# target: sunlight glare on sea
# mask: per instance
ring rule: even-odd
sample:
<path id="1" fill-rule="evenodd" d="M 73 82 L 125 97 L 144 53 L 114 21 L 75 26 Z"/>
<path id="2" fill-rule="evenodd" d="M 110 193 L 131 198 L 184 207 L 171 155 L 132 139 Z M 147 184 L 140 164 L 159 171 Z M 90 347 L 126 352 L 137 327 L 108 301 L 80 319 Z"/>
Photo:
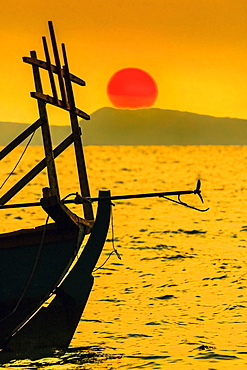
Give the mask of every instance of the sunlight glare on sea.
<path id="1" fill-rule="evenodd" d="M 197 195 L 192 194 L 180 197 L 182 201 L 200 209 L 211 208 L 206 212 L 200 212 L 168 201 L 162 198 L 129 199 L 114 202 L 113 213 L 114 235 L 110 227 L 108 238 L 98 266 L 102 265 L 113 248 L 112 241 L 114 236 L 114 246 L 121 255 L 120 261 L 114 253 L 106 264 L 95 272 L 95 284 L 84 313 L 67 355 L 44 360 L 3 364 L 0 368 L 19 369 L 149 369 L 243 369 L 247 368 L 247 325 L 246 312 L 247 308 L 246 291 L 247 287 L 246 272 L 247 222 L 246 218 L 247 192 L 246 178 L 247 156 L 247 146 L 139 146 L 99 147 L 87 146 L 85 152 L 91 195 L 96 197 L 99 189 L 110 189 L 113 196 L 117 195 L 182 190 L 194 190 L 198 179 L 202 182 L 203 205 Z M 40 225 L 45 222 L 46 214 L 37 207 L 30 208 L 1 210 L 1 232 Z M 73 149 L 69 148 L 56 160 L 62 197 L 79 190 L 73 156 Z M 30 147 L 20 164 L 1 191 L 1 195 L 43 157 L 43 148 Z M 34 202 L 40 200 L 42 187 L 47 186 L 46 171 L 44 171 L 8 203 Z M 24 148 L 20 148 L 1 162 L 0 179 L 2 183 L 17 161 Z M 81 213 L 81 205 L 69 207 L 77 213 Z"/>

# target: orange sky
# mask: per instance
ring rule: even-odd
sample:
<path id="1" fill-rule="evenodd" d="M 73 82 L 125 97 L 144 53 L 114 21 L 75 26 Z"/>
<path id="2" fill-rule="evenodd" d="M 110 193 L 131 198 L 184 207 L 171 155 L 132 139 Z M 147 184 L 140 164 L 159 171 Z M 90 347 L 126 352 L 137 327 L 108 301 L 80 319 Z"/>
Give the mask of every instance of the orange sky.
<path id="1" fill-rule="evenodd" d="M 22 56 L 28 56 L 30 50 L 37 50 L 39 58 L 43 59 L 41 36 L 48 35 L 47 20 L 53 20 L 58 41 L 66 43 L 71 71 L 87 81 L 87 87 L 76 88 L 76 96 L 77 106 L 89 114 L 102 107 L 111 105 L 106 93 L 106 86 L 113 73 L 122 68 L 135 67 L 143 69 L 150 73 L 157 82 L 159 94 L 154 107 L 186 111 L 217 116 L 227 116 L 247 119 L 247 0 L 92 0 L 88 1 L 78 0 L 62 1 L 8 0 L 1 9 L 1 43 L 0 54 L 1 58 L 0 79 L 1 86 L 0 99 L 0 121 L 33 122 L 37 117 L 35 100 L 29 97 L 29 92 L 33 90 L 33 85 L 30 66 L 22 62 Z M 51 108 L 52 124 L 66 124 L 65 115 Z"/>

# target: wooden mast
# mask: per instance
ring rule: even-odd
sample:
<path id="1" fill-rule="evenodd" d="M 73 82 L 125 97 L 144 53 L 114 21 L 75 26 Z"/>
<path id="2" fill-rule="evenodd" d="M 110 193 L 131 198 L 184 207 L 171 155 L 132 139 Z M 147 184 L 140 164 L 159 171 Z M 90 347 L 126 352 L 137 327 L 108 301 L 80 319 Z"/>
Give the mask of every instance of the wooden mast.
<path id="1" fill-rule="evenodd" d="M 50 195 L 54 197 L 60 202 L 60 197 L 57 177 L 54 158 L 66 149 L 70 145 L 74 143 L 75 152 L 81 195 L 86 198 L 90 198 L 90 193 L 83 150 L 81 138 L 81 131 L 78 122 L 78 117 L 89 120 L 90 116 L 75 106 L 75 101 L 72 86 L 72 82 L 85 87 L 85 81 L 70 73 L 64 43 L 62 47 L 65 66 L 62 69 L 60 61 L 53 25 L 51 21 L 48 22 L 53 52 L 55 61 L 55 65 L 51 63 L 46 37 L 42 37 L 45 56 L 45 61 L 37 59 L 36 51 L 31 51 L 31 57 L 24 57 L 23 61 L 32 65 L 35 87 L 36 92 L 31 92 L 31 97 L 38 100 L 39 119 L 28 129 L 11 142 L 0 154 L 0 159 L 6 156 L 15 147 L 28 136 L 39 127 L 41 127 L 45 154 L 45 158 L 17 183 L 5 194 L 0 199 L 0 205 L 4 205 L 19 191 L 41 171 L 47 166 L 48 178 L 50 190 Z M 46 107 L 47 103 L 63 109 L 69 112 L 72 132 L 68 137 L 53 150 Z M 53 96 L 47 95 L 43 93 L 41 78 L 39 68 L 46 70 L 49 76 Z M 83 204 L 84 216 L 86 220 L 90 221 L 94 220 L 92 204 L 90 202 Z M 57 91 L 53 73 L 57 74 L 61 100 L 59 98 Z"/>
<path id="2" fill-rule="evenodd" d="M 57 67 L 59 83 L 62 99 L 63 104 L 69 108 L 70 119 L 72 131 L 74 142 L 75 153 L 77 165 L 80 189 L 82 196 L 86 197 L 90 197 L 90 193 L 87 175 L 85 162 L 81 138 L 81 131 L 78 122 L 78 118 L 76 113 L 76 109 L 75 102 L 71 80 L 69 70 L 67 57 L 64 43 L 62 45 L 62 49 L 63 53 L 64 63 L 63 74 L 62 71 L 56 41 L 55 34 L 52 22 L 48 21 L 55 62 Z M 93 211 L 91 202 L 83 204 L 84 214 L 86 220 L 94 220 Z M 64 83 L 63 76 L 65 80 L 65 88 Z"/>
<path id="3" fill-rule="evenodd" d="M 72 85 L 72 81 L 81 85 L 85 85 L 85 82 L 73 75 L 69 71 L 68 62 L 64 44 L 62 44 L 63 57 L 65 66 L 62 68 L 61 66 L 57 44 L 54 30 L 52 22 L 50 20 L 48 23 L 55 64 L 55 69 L 51 63 L 48 48 L 45 37 L 43 37 L 43 44 L 46 57 L 46 70 L 48 70 L 53 97 L 48 96 L 43 94 L 43 92 L 36 89 L 36 93 L 31 94 L 33 97 L 37 98 L 39 102 L 43 102 L 43 104 L 50 103 L 69 111 L 73 139 L 76 159 L 79 181 L 80 187 L 80 191 L 83 197 L 87 197 L 90 198 L 90 193 L 84 156 L 81 138 L 81 132 L 78 121 L 78 116 L 85 119 L 91 119 L 88 115 L 82 111 L 76 108 Z M 92 204 L 89 202 L 83 205 L 84 215 L 86 220 L 94 220 Z M 53 75 L 54 71 L 57 74 L 61 97 L 61 100 L 58 99 L 55 83 Z M 34 68 L 39 68 L 32 64 Z"/>
<path id="4" fill-rule="evenodd" d="M 58 184 L 55 165 L 53 152 L 52 148 L 52 144 L 46 108 L 46 104 L 43 100 L 38 100 L 38 108 L 40 117 L 43 122 L 41 126 L 42 134 L 43 141 L 46 159 L 49 184 L 51 195 L 57 196 L 58 199 L 60 199 Z M 32 65 L 34 80 L 35 84 L 36 92 L 43 93 L 42 85 L 38 66 Z M 30 51 L 31 58 L 37 59 L 36 51 Z"/>
<path id="5" fill-rule="evenodd" d="M 64 43 L 62 44 L 62 48 L 64 61 L 64 65 L 66 88 L 68 98 L 68 102 L 70 106 L 70 117 L 72 132 L 74 139 L 74 145 L 77 164 L 79 180 L 81 193 L 86 197 L 90 197 L 90 192 L 86 170 L 86 167 L 83 150 L 81 138 L 81 130 L 78 123 L 78 118 L 75 112 L 75 103 L 73 91 L 71 81 L 69 77 L 69 70 L 67 57 Z M 83 206 L 85 218 L 88 220 L 93 220 L 93 212 L 91 203 L 84 203 Z"/>

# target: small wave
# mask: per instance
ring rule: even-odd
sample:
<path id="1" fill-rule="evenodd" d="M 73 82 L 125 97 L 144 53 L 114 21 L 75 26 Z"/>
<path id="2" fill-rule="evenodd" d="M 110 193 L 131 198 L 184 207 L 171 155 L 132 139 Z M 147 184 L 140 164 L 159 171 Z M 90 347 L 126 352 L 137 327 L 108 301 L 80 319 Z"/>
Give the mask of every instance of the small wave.
<path id="1" fill-rule="evenodd" d="M 188 258 L 194 258 L 194 256 L 190 255 L 184 255 L 178 254 L 176 255 L 171 256 L 153 257 L 145 257 L 141 259 L 141 261 L 148 260 L 154 260 L 158 259 L 162 261 L 167 260 L 182 260 Z"/>
<path id="2" fill-rule="evenodd" d="M 178 254 L 176 255 L 170 256 L 154 257 L 146 257 L 141 259 L 141 261 L 146 260 L 154 260 L 158 259 L 162 261 L 167 260 L 181 260 L 187 258 L 194 258 L 194 256 L 190 255 L 184 255 Z"/>
<path id="3" fill-rule="evenodd" d="M 224 274 L 226 275 L 224 275 L 217 277 L 207 278 L 209 277 L 206 278 L 201 279 L 203 280 L 219 280 L 224 279 L 228 277 L 228 275 Z"/>
<path id="4" fill-rule="evenodd" d="M 199 359 L 204 359 L 211 360 L 209 359 L 218 360 L 231 360 L 238 359 L 240 358 L 236 356 L 226 355 L 219 354 L 213 353 L 209 352 L 211 353 L 208 353 L 203 355 L 197 356 L 194 358 Z"/>
<path id="5" fill-rule="evenodd" d="M 168 250 L 173 249 L 178 247 L 174 246 L 170 246 L 163 244 L 159 244 L 157 245 L 149 246 L 149 245 L 134 247 L 130 247 L 130 249 L 138 249 L 143 250 L 141 249 L 156 250 L 164 250 L 162 249 Z M 134 244 L 136 242 L 135 240 Z"/>
<path id="6" fill-rule="evenodd" d="M 234 310 L 240 308 L 246 308 L 246 306 L 240 304 L 238 305 L 231 306 L 226 308 L 225 310 Z"/>
<path id="7" fill-rule="evenodd" d="M 156 322 L 148 322 L 144 325 L 155 325 L 153 326 L 158 325 L 162 325 L 160 323 Z"/>
<path id="8" fill-rule="evenodd" d="M 178 284 L 165 284 L 161 286 L 158 286 L 158 288 L 171 287 L 178 286 Z"/>
<path id="9" fill-rule="evenodd" d="M 145 242 L 141 240 L 140 240 L 131 240 L 130 243 L 134 243 L 141 244 Z"/>
<path id="10" fill-rule="evenodd" d="M 177 254 L 179 255 L 172 256 L 162 257 L 163 259 L 174 260 L 179 260 L 187 258 L 194 258 L 194 256 L 190 255 L 185 255 Z"/>
<path id="11" fill-rule="evenodd" d="M 164 300 L 168 300 L 173 298 L 177 298 L 173 295 L 166 295 L 162 296 L 156 297 L 154 299 Z"/>
<path id="12" fill-rule="evenodd" d="M 214 350 L 217 348 L 211 345 L 204 345 L 204 344 L 194 349 L 195 350 L 201 350 L 199 351 L 204 350 L 202 351 L 209 350 Z"/>
<path id="13" fill-rule="evenodd" d="M 101 299 L 98 301 L 111 302 L 116 303 L 125 302 L 125 300 L 113 299 Z"/>
<path id="14" fill-rule="evenodd" d="M 194 230 L 189 230 L 179 229 L 177 230 L 167 230 L 155 232 L 154 230 L 154 232 L 150 232 L 150 234 L 160 233 L 167 234 L 180 234 L 182 233 L 190 235 L 202 234 L 206 234 L 207 232 L 207 231 L 192 229 Z"/>
<path id="15" fill-rule="evenodd" d="M 181 233 L 190 234 L 188 235 L 197 234 L 206 234 L 207 232 L 208 231 L 196 230 L 188 230 L 178 229 L 178 232 Z"/>
<path id="16" fill-rule="evenodd" d="M 126 336 L 132 338 L 147 337 L 153 337 L 150 335 L 144 334 L 132 333 L 130 334 L 129 334 Z"/>
<path id="17" fill-rule="evenodd" d="M 130 356 L 124 356 L 127 358 L 133 358 L 147 360 L 163 359 L 169 358 L 171 356 L 167 355 L 158 356 L 152 355 L 150 356 L 146 355 L 148 356 L 140 355 L 138 356 L 137 354 L 136 356 L 134 355 Z"/>

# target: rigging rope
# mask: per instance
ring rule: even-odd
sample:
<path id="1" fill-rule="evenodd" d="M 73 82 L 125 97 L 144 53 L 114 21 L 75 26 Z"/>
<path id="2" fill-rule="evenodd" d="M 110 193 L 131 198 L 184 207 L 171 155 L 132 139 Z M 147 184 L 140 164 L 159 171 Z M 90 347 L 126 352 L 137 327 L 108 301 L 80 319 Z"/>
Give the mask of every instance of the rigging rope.
<path id="1" fill-rule="evenodd" d="M 114 234 L 114 224 L 113 220 L 114 220 L 113 216 L 113 212 L 112 210 L 111 217 L 111 226 L 112 240 L 112 244 L 113 252 L 115 252 L 115 253 L 119 260 L 120 259 L 121 261 L 121 255 L 120 255 L 115 247 L 115 242 L 114 244 L 115 239 Z"/>
<path id="2" fill-rule="evenodd" d="M 19 159 L 14 167 L 7 177 L 4 181 L 0 187 L 1 190 L 2 188 L 14 172 L 17 167 L 22 159 L 28 147 L 29 146 L 36 131 L 34 131 L 31 136 L 24 149 Z"/>
<path id="3" fill-rule="evenodd" d="M 103 263 L 103 264 L 93 270 L 93 272 L 94 272 L 100 269 L 105 265 L 112 255 L 114 252 L 118 258 L 119 259 L 121 260 L 121 256 L 117 250 L 114 243 L 115 242 L 114 231 L 113 215 L 113 211 L 111 214 L 111 234 L 112 238 L 111 239 L 112 243 L 112 247 L 113 249 L 106 259 Z"/>
<path id="4" fill-rule="evenodd" d="M 15 306 L 11 312 L 3 318 L 0 321 L 1 322 L 5 320 L 13 314 L 17 310 L 21 303 L 24 297 L 31 282 L 35 272 L 43 245 L 46 231 L 46 227 L 48 223 L 49 218 L 49 214 L 46 219 L 46 221 L 44 227 L 40 244 L 37 252 L 32 270 L 28 280 Z"/>
<path id="5" fill-rule="evenodd" d="M 76 196 L 79 194 L 76 192 L 72 193 L 70 193 L 60 200 L 62 201 L 62 202 L 66 200 L 68 197 L 72 196 Z"/>

